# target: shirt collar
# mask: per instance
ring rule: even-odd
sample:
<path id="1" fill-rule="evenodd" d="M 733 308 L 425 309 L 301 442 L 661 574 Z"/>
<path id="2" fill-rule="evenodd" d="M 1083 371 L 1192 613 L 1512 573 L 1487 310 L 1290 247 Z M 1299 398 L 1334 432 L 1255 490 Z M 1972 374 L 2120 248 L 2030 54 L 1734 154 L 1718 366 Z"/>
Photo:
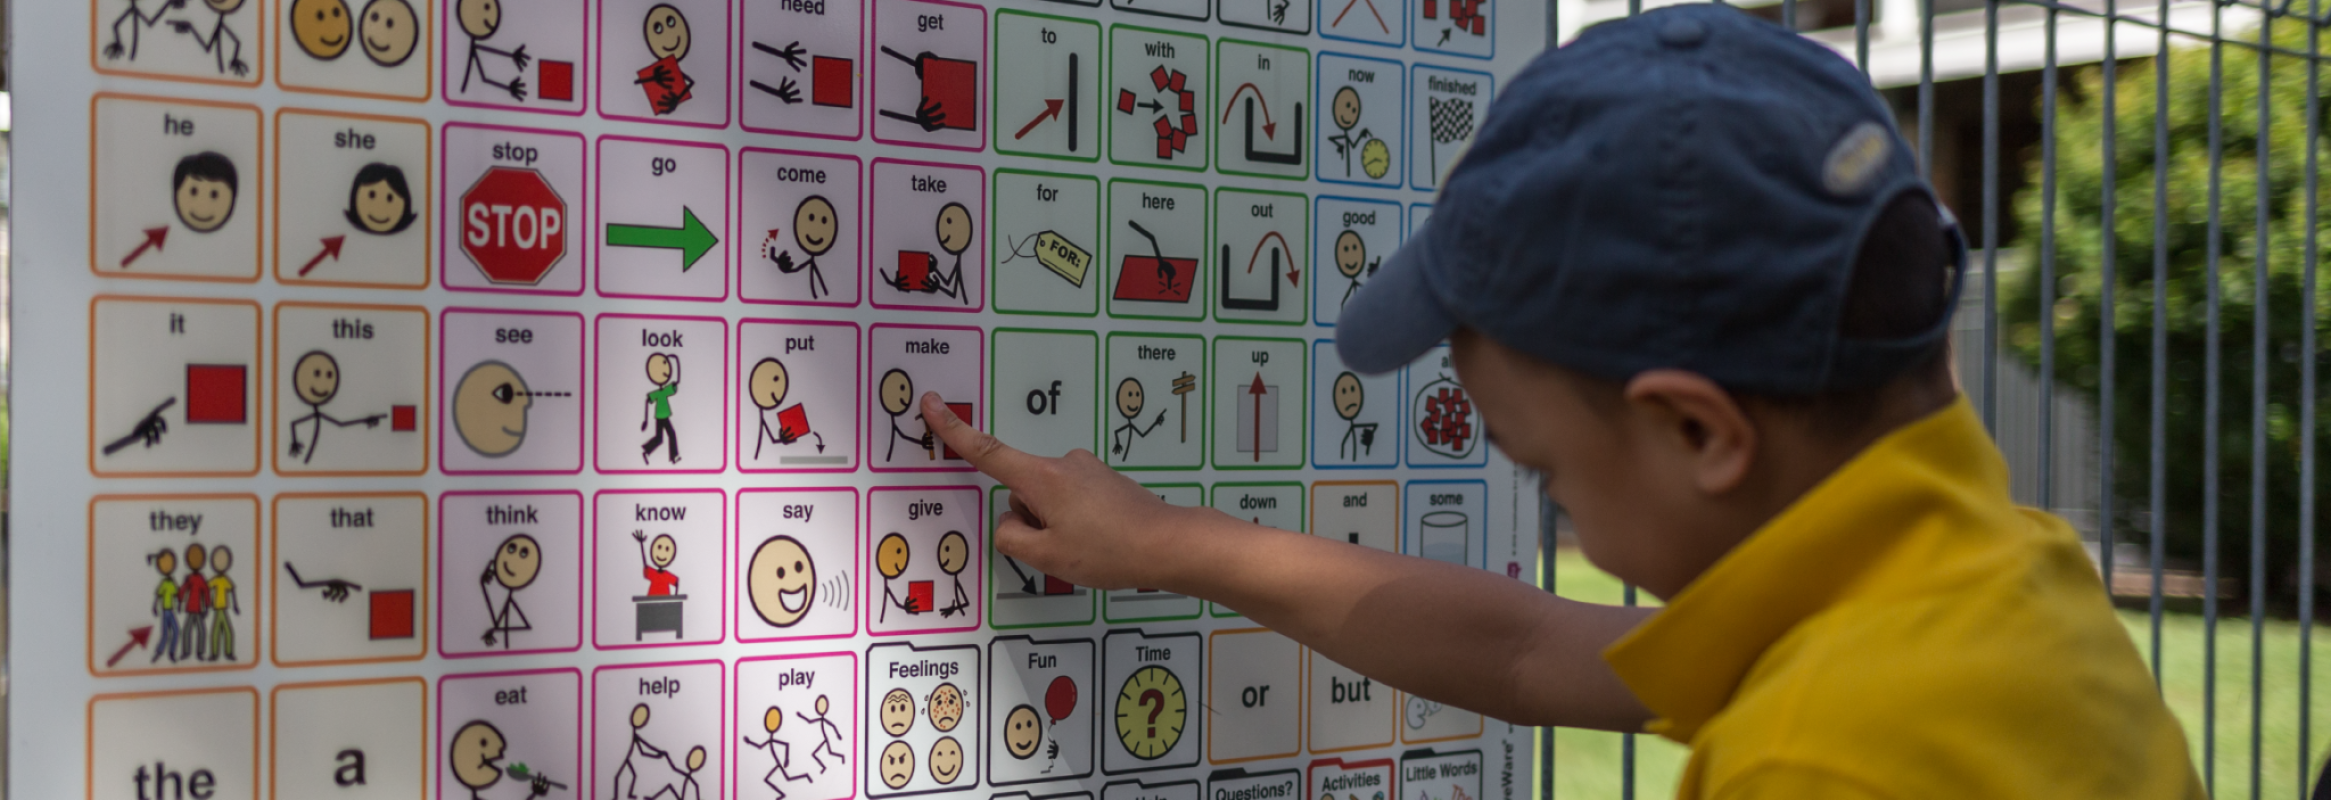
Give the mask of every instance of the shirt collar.
<path id="1" fill-rule="evenodd" d="M 1799 623 L 1840 600 L 1885 554 L 1915 530 L 1944 520 L 1968 523 L 2012 507 L 2006 465 L 1964 396 L 1951 406 L 1882 437 L 1790 505 L 1678 593 L 1666 608 L 1604 651 L 1605 660 L 1657 718 L 1646 730 L 1686 743 L 1726 705 L 1763 652 Z"/>

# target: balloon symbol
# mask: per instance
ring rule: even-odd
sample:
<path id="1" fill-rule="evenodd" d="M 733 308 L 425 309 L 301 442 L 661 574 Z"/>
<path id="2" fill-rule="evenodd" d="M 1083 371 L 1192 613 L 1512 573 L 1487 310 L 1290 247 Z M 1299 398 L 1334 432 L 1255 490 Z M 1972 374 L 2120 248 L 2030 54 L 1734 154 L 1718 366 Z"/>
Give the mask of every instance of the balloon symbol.
<path id="1" fill-rule="evenodd" d="M 1048 687 L 1045 696 L 1045 708 L 1052 722 L 1056 724 L 1067 718 L 1076 708 L 1078 697 L 1078 690 L 1073 680 L 1066 676 L 1056 676 Z"/>

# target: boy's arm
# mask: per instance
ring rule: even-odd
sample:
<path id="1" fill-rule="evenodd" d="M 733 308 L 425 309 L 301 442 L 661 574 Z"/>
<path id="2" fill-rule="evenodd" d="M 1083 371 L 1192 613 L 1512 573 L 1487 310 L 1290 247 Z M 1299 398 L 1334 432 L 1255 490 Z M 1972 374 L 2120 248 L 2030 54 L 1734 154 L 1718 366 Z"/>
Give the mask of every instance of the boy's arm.
<path id="1" fill-rule="evenodd" d="M 1081 450 L 1063 458 L 1031 457 L 961 422 L 933 395 L 925 395 L 923 412 L 935 433 L 972 464 L 1009 487 L 1012 507 L 992 534 L 997 550 L 1074 584 L 1101 589 L 1150 587 L 1220 602 L 1344 665 L 1400 690 L 1520 724 L 1640 731 L 1649 714 L 1601 659 L 1600 652 L 1654 612 L 1570 601 L 1488 572 L 1253 525 L 1213 510 L 1174 507 Z"/>

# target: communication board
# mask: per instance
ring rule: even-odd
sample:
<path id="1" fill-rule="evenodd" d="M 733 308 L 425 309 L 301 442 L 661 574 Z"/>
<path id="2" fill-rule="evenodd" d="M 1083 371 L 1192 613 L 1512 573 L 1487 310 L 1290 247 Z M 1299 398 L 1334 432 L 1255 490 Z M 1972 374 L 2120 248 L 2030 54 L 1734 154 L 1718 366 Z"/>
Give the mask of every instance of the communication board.
<path id="1" fill-rule="evenodd" d="M 1347 371 L 1333 347 L 1344 305 L 1419 224 L 1500 85 L 1542 42 L 1543 6 L 1488 0 L 65 0 L 14 5 L 14 371 L 8 787 L 12 796 L 101 800 L 444 799 L 1518 800 L 1530 790 L 1531 731 L 1383 687 L 1218 604 L 1144 588 L 1095 592 L 995 552 L 988 536 L 1009 494 L 931 436 L 912 400 L 927 391 L 1012 444 L 1047 456 L 1088 449 L 1172 503 L 1522 581 L 1536 580 L 1536 504 L 1525 475 L 1495 451 L 1443 348 L 1390 376 Z"/>

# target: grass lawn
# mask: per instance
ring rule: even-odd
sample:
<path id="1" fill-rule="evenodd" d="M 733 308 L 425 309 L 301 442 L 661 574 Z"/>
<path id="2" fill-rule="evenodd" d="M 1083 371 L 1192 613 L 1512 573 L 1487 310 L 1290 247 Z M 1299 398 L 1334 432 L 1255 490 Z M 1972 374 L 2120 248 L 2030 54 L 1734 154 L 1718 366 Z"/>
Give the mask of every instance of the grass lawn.
<path id="1" fill-rule="evenodd" d="M 2303 798 L 2299 736 L 2298 625 L 2293 621 L 2270 618 L 2266 626 L 2261 733 L 2259 797 L 2281 800 Z M 2247 617 L 2228 617 L 2219 620 L 2217 644 L 2216 797 L 2251 797 L 2251 629 Z M 2162 627 L 2163 689 L 2172 709 L 2184 723 L 2197 764 L 2202 757 L 2207 633 L 2200 614 L 2165 614 Z M 1556 732 L 1554 783 L 1557 798 L 1620 798 L 1623 792 L 1622 739 L 1619 734 L 1563 729 Z M 1672 798 L 1687 750 L 1657 736 L 1636 735 L 1635 798 Z M 2319 769 L 2331 746 L 2331 633 L 2317 625 L 2314 652 L 2309 771 Z M 1591 602 L 1620 603 L 1624 587 L 1572 550 L 1557 555 L 1556 588 L 1560 595 Z M 2150 621 L 2145 611 L 2122 611 L 2122 618 L 2142 652 L 2149 651 Z"/>

